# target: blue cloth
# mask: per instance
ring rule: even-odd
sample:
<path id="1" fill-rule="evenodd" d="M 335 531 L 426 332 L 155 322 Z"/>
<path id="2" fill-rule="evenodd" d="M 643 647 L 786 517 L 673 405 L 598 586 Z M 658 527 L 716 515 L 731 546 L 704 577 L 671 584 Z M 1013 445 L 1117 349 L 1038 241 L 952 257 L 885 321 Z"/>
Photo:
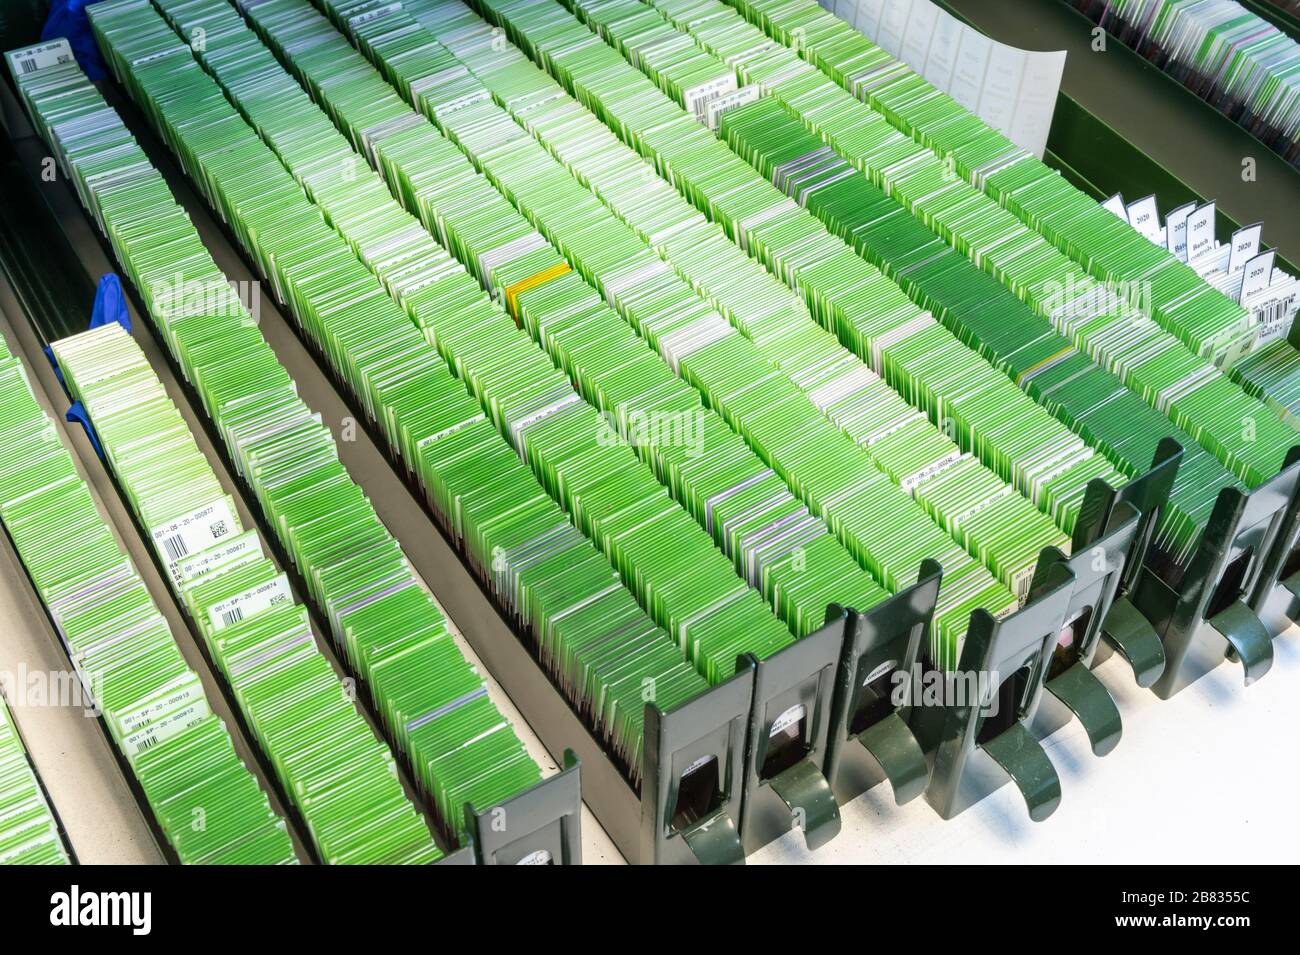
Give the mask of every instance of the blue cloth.
<path id="1" fill-rule="evenodd" d="M 63 374 L 51 347 L 47 345 L 43 347 L 43 351 L 54 370 L 59 383 L 66 389 L 66 384 Z"/>
<path id="2" fill-rule="evenodd" d="M 97 288 L 90 322 L 88 328 L 92 329 L 115 322 L 120 324 L 129 334 L 132 330 L 125 294 L 118 276 L 112 271 L 101 276 Z"/>
<path id="3" fill-rule="evenodd" d="M 95 451 L 101 459 L 106 458 L 104 454 L 96 433 L 82 402 L 78 399 L 70 406 L 65 415 L 67 421 L 73 423 L 81 423 Z"/>
<path id="4" fill-rule="evenodd" d="M 46 41 L 61 37 L 66 38 L 76 59 L 90 80 L 97 81 L 105 79 L 107 74 L 84 8 L 97 0 L 52 0 L 50 11 L 41 35 L 41 40 Z"/>
<path id="5" fill-rule="evenodd" d="M 124 292 L 119 277 L 111 272 L 103 275 L 99 280 L 88 329 L 92 329 L 115 322 L 123 327 L 129 334 L 133 330 Z M 46 345 L 43 350 L 53 368 L 60 383 L 66 388 L 66 382 L 51 347 Z"/>

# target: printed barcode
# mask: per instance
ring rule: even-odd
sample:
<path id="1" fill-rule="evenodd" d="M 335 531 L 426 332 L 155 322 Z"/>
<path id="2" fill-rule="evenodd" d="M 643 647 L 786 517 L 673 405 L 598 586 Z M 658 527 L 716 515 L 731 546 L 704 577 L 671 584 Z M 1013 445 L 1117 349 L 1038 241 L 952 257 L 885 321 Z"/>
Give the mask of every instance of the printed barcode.
<path id="1" fill-rule="evenodd" d="M 162 543 L 164 549 L 167 554 L 170 561 L 176 561 L 188 555 L 189 553 L 187 546 L 182 536 L 178 534 L 163 538 Z"/>
<path id="2" fill-rule="evenodd" d="M 21 61 L 21 70 L 23 74 L 27 74 L 37 71 L 37 66 L 34 59 L 25 59 Z"/>
<path id="3" fill-rule="evenodd" d="M 241 608 L 235 607 L 222 613 L 223 625 L 228 625 L 236 623 L 243 619 L 243 613 Z"/>
<path id="4" fill-rule="evenodd" d="M 151 736 L 140 740 L 137 746 L 137 751 L 142 751 L 152 747 L 158 741 L 156 737 Z"/>
<path id="5" fill-rule="evenodd" d="M 1283 307 L 1287 304 L 1285 299 L 1277 299 L 1265 306 L 1260 308 L 1255 311 L 1255 319 L 1258 324 L 1267 326 L 1273 324 L 1278 318 L 1282 312 Z"/>
<path id="6" fill-rule="evenodd" d="M 698 118 L 704 119 L 707 115 L 707 108 L 709 104 L 723 96 L 730 91 L 720 90 L 707 94 L 706 96 L 696 100 L 693 107 L 694 112 Z"/>

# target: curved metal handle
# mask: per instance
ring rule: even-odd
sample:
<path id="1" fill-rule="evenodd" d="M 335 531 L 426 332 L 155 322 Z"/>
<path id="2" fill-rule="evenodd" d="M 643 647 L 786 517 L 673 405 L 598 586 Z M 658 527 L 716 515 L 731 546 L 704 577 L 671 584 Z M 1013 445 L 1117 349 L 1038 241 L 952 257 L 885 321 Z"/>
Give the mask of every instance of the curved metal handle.
<path id="1" fill-rule="evenodd" d="M 1122 736 L 1122 721 L 1118 708 L 1106 688 L 1083 663 L 1078 662 L 1047 683 L 1046 688 L 1072 711 L 1086 729 L 1094 755 L 1105 756 L 1115 748 Z"/>
<path id="2" fill-rule="evenodd" d="M 823 773 L 806 757 L 777 775 L 770 783 L 772 789 L 782 800 L 794 816 L 801 818 L 805 840 L 809 850 L 816 850 L 840 832 L 841 821 L 837 802 Z"/>
<path id="3" fill-rule="evenodd" d="M 857 738 L 877 761 L 891 783 L 897 805 L 903 805 L 925 792 L 929 778 L 929 769 L 924 752 L 909 727 L 895 711 L 859 734 Z"/>
<path id="4" fill-rule="evenodd" d="M 1163 673 L 1166 661 L 1163 644 L 1159 636 L 1144 615 L 1125 597 L 1117 597 L 1106 614 L 1103 626 L 1103 635 L 1128 661 L 1134 672 L 1136 682 L 1142 687 L 1151 687 Z"/>
<path id="5" fill-rule="evenodd" d="M 704 865 L 731 865 L 744 864 L 745 858 L 738 831 L 729 814 L 724 811 L 720 811 L 714 815 L 696 824 L 682 833 L 683 838 L 698 863 Z"/>
<path id="6" fill-rule="evenodd" d="M 1245 684 L 1248 686 L 1264 676 L 1271 668 L 1273 660 L 1273 648 L 1272 639 L 1267 629 L 1254 612 L 1238 599 L 1208 621 L 1212 627 L 1226 638 L 1235 656 L 1243 665 L 1245 672 Z"/>
<path id="7" fill-rule="evenodd" d="M 1026 802 L 1031 820 L 1041 822 L 1051 815 L 1059 805 L 1061 797 L 1060 780 L 1053 765 L 1038 742 L 1021 723 L 1017 722 L 993 739 L 982 744 L 982 748 L 1005 770 L 1020 790 Z"/>

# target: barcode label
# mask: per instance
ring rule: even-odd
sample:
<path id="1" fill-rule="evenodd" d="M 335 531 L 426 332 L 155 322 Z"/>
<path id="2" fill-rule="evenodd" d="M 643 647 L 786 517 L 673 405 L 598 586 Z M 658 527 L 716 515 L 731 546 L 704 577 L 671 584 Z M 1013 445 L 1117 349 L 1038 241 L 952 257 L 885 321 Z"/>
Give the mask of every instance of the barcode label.
<path id="1" fill-rule="evenodd" d="M 199 723 L 211 713 L 205 698 L 200 697 L 190 705 L 174 712 L 164 718 L 150 724 L 146 727 L 122 738 L 120 748 L 129 759 L 137 755 Z"/>
<path id="2" fill-rule="evenodd" d="M 708 104 L 726 94 L 736 91 L 737 87 L 735 73 L 722 76 L 682 91 L 683 101 L 686 110 L 693 113 L 699 120 L 707 120 L 707 110 Z"/>
<path id="3" fill-rule="evenodd" d="M 347 21 L 349 28 L 353 29 L 365 23 L 387 14 L 401 10 L 401 2 L 391 2 L 379 4 L 348 16 Z"/>
<path id="4" fill-rule="evenodd" d="M 213 573 L 226 571 L 263 557 L 264 553 L 256 530 L 249 530 L 222 541 L 179 561 L 176 568 L 177 575 L 185 584 Z"/>
<path id="5" fill-rule="evenodd" d="M 228 498 L 224 498 L 208 503 L 165 525 L 151 529 L 151 536 L 175 583 L 180 584 L 182 580 L 177 564 L 183 558 L 206 549 L 241 529 Z"/>
<path id="6" fill-rule="evenodd" d="M 909 493 L 914 493 L 919 486 L 949 469 L 965 456 L 959 449 L 955 448 L 951 451 L 912 474 L 905 476 L 900 482 L 901 487 Z"/>
<path id="7" fill-rule="evenodd" d="M 13 51 L 7 54 L 9 65 L 16 78 L 21 75 L 29 75 L 47 67 L 72 62 L 74 58 L 68 42 L 65 38 L 59 38 L 54 40 Z"/>
<path id="8" fill-rule="evenodd" d="M 715 98 L 707 103 L 705 111 L 707 124 L 711 130 L 716 132 L 719 128 L 722 115 L 730 110 L 757 100 L 761 94 L 761 87 L 751 84 Z"/>
<path id="9" fill-rule="evenodd" d="M 1296 314 L 1297 298 L 1293 295 L 1289 297 L 1276 298 L 1253 309 L 1252 313 L 1258 329 L 1256 345 L 1261 345 L 1281 337 L 1287 333 Z"/>
<path id="10" fill-rule="evenodd" d="M 186 671 L 183 675 L 163 687 L 141 703 L 135 710 L 113 713 L 113 721 L 119 734 L 124 737 L 146 728 L 151 724 L 164 719 L 172 712 L 193 705 L 194 701 L 203 699 L 203 691 L 197 675 L 191 671 Z"/>
<path id="11" fill-rule="evenodd" d="M 293 599 L 287 576 L 283 573 L 268 581 L 214 604 L 208 608 L 208 622 L 215 632 L 270 608 L 292 603 Z"/>
<path id="12" fill-rule="evenodd" d="M 163 539 L 162 543 L 169 562 L 174 562 L 190 553 L 183 537 L 179 535 L 172 535 Z"/>

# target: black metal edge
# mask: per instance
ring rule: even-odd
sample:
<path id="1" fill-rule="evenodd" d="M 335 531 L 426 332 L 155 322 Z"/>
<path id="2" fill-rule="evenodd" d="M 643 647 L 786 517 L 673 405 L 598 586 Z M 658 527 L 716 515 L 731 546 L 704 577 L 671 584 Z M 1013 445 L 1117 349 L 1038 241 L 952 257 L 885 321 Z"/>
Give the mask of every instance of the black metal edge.
<path id="1" fill-rule="evenodd" d="M 1075 582 L 1064 618 L 1064 626 L 1069 627 L 1087 613 L 1088 621 L 1083 633 L 1073 635 L 1070 659 L 1090 666 L 1096 653 L 1103 629 L 1103 622 L 1120 588 L 1129 555 L 1138 536 L 1143 515 L 1121 502 L 1108 530 L 1067 557 L 1055 548 L 1045 548 L 1035 572 L 1031 593 L 1036 593 L 1050 584 L 1049 566 L 1054 561 L 1063 563 L 1074 576 Z"/>
<path id="2" fill-rule="evenodd" d="M 809 848 L 817 848 L 839 831 L 838 811 L 823 772 L 826 761 L 836 666 L 844 644 L 847 612 L 829 607 L 825 625 L 763 660 L 747 653 L 755 676 L 748 730 L 739 831 L 747 855 L 797 827 L 803 832 Z M 793 719 L 803 728 L 798 739 L 785 744 L 802 746 L 803 754 L 796 764 L 768 775 L 764 770 L 775 726 L 780 719 Z M 783 777 L 791 787 L 795 776 L 800 776 L 798 816 L 776 788 L 777 780 Z M 821 823 L 811 828 L 809 820 Z"/>
<path id="3" fill-rule="evenodd" d="M 564 767 L 560 772 L 544 779 L 529 789 L 482 811 L 467 804 L 465 813 L 479 865 L 547 864 L 581 865 L 581 812 L 582 802 L 579 759 L 571 749 L 565 752 Z"/>
<path id="4" fill-rule="evenodd" d="M 1064 563 L 1053 562 L 1039 583 L 1039 590 L 1023 608 L 1000 621 L 981 608 L 972 613 L 958 669 L 961 674 L 983 673 L 997 679 L 1000 686 L 1026 668 L 1030 671 L 1009 729 L 1024 728 L 1034 717 L 1044 685 L 1050 653 L 1055 644 L 1074 588 L 1074 576 Z M 925 798 L 944 819 L 953 817 L 1006 780 L 1004 776 L 991 785 L 982 785 L 977 793 L 963 801 L 974 752 L 984 744 L 977 742 L 988 700 L 977 706 L 967 701 L 949 701 L 945 706 L 914 706 L 912 725 L 925 753 L 932 754 L 933 765 Z"/>
<path id="5" fill-rule="evenodd" d="M 1291 448 L 1278 474 L 1249 493 L 1233 488 L 1222 489 L 1197 551 L 1186 572 L 1179 593 L 1149 574 L 1140 579 L 1135 602 L 1155 627 L 1164 642 L 1167 661 L 1165 671 L 1152 688 L 1162 699 L 1174 695 L 1230 654 L 1231 648 L 1221 629 L 1216 635 L 1215 617 L 1227 609 L 1240 605 L 1234 612 L 1248 619 L 1272 591 L 1288 550 L 1286 535 L 1299 519 L 1300 448 Z M 1226 571 L 1243 558 L 1248 563 L 1235 584 L 1226 578 Z"/>
<path id="6" fill-rule="evenodd" d="M 1236 0 L 1243 6 L 1252 13 L 1275 26 L 1294 40 L 1300 43 L 1300 17 L 1286 9 L 1265 0 Z"/>
<path id="7" fill-rule="evenodd" d="M 919 666 L 928 642 L 929 632 L 942 579 L 942 569 L 936 561 L 926 560 L 921 565 L 916 583 L 901 590 L 886 601 L 864 612 L 850 611 L 836 681 L 836 692 L 827 754 L 826 775 L 840 802 L 846 802 L 885 779 L 887 774 L 854 734 L 854 721 L 865 685 L 889 672 L 901 671 L 908 676 Z"/>
<path id="8" fill-rule="evenodd" d="M 1120 593 L 1125 593 L 1133 586 L 1152 553 L 1151 544 L 1156 527 L 1176 481 L 1184 450 L 1174 438 L 1164 437 L 1158 443 L 1150 469 L 1116 489 L 1098 479 L 1088 485 L 1072 539 L 1072 552 L 1087 547 L 1108 531 L 1118 508 L 1125 505 L 1138 515 L 1139 522 L 1126 555 Z"/>
<path id="9" fill-rule="evenodd" d="M 459 866 L 478 865 L 475 847 L 471 844 L 449 852 L 436 862 L 435 865 Z"/>
<path id="10" fill-rule="evenodd" d="M 1264 613 L 1266 606 L 1280 598 L 1281 612 L 1293 623 L 1300 622 L 1300 567 L 1297 560 L 1300 556 L 1300 482 L 1298 482 L 1291 501 L 1287 506 L 1282 523 L 1278 531 L 1274 547 L 1261 570 L 1259 581 L 1250 601 L 1251 607 L 1258 613 Z"/>
<path id="11" fill-rule="evenodd" d="M 686 839 L 693 831 L 711 827 L 731 829 L 722 839 L 725 845 L 724 857 L 730 862 L 743 855 L 736 826 L 743 802 L 744 764 L 754 683 L 753 664 L 742 657 L 736 674 L 703 694 L 666 712 L 650 701 L 645 706 L 644 763 L 641 786 L 641 850 L 628 860 L 640 863 L 675 864 L 704 862 Z M 716 773 L 717 794 L 706 816 L 680 825 L 673 822 L 683 777 L 711 766 Z"/>

